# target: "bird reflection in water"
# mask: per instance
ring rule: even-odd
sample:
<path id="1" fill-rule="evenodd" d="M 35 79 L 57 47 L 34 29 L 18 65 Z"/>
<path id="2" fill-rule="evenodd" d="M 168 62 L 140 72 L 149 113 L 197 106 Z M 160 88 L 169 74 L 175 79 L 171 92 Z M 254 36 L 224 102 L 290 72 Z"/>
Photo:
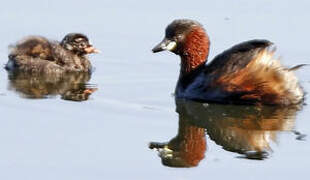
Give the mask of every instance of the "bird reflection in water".
<path id="1" fill-rule="evenodd" d="M 296 112 L 302 108 L 298 106 L 276 107 L 278 106 L 253 106 L 210 104 L 205 104 L 191 101 L 181 100 L 176 100 L 176 110 L 179 115 L 179 128 L 177 136 L 166 143 L 151 142 L 149 148 L 158 150 L 160 156 L 162 160 L 163 165 L 173 167 L 192 167 L 197 166 L 204 157 L 205 152 L 207 148 L 206 141 L 206 134 L 217 144 L 227 151 L 235 152 L 241 154 L 242 158 L 262 160 L 269 157 L 272 150 L 270 146 L 272 142 L 277 142 L 277 134 L 283 131 L 295 132 L 294 129 Z"/>
<path id="2" fill-rule="evenodd" d="M 14 90 L 19 93 L 22 97 L 27 98 L 35 99 L 48 98 L 60 95 L 62 99 L 66 100 L 77 101 L 86 101 L 93 92 L 97 90 L 96 85 L 87 84 L 91 77 L 91 74 L 86 72 L 77 72 L 57 74 L 53 75 L 47 74 L 38 74 L 21 72 L 17 71 L 9 72 L 8 71 L 9 87 L 10 90 Z"/>

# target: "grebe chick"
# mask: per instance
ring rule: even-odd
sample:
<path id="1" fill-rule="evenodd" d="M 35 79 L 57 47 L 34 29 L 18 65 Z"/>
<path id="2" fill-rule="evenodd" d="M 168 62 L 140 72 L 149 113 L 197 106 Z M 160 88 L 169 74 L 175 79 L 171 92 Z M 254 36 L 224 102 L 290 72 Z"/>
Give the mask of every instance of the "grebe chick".
<path id="1" fill-rule="evenodd" d="M 81 71 L 83 72 L 87 72 L 91 71 L 91 64 L 86 55 L 92 53 L 98 53 L 99 51 L 91 45 L 88 38 L 84 34 L 76 33 L 70 33 L 65 36 L 61 42 L 51 41 L 43 37 L 39 36 L 30 36 L 16 43 L 15 45 L 11 46 L 11 51 L 9 55 L 9 60 L 5 68 L 8 70 L 18 70 L 26 72 L 39 73 L 52 73 L 75 72 Z"/>

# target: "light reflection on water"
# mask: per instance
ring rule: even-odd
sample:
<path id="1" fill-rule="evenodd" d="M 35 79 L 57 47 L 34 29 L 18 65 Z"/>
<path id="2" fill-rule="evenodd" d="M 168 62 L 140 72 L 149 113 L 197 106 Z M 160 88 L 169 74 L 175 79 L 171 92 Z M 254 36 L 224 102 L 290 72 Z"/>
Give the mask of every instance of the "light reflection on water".
<path id="1" fill-rule="evenodd" d="M 150 149 L 157 149 L 164 165 L 172 167 L 190 167 L 197 166 L 204 157 L 208 158 L 208 153 L 205 153 L 207 149 L 206 134 L 217 144 L 227 151 L 235 152 L 241 154 L 239 157 L 250 159 L 262 160 L 269 157 L 272 152 L 271 144 L 277 142 L 277 135 L 283 131 L 299 134 L 294 130 L 297 111 L 301 110 L 301 105 L 284 107 L 270 106 L 243 106 L 199 103 L 197 102 L 182 100 L 176 100 L 176 110 L 179 116 L 179 121 L 178 134 L 167 143 L 162 143 L 150 142 Z"/>

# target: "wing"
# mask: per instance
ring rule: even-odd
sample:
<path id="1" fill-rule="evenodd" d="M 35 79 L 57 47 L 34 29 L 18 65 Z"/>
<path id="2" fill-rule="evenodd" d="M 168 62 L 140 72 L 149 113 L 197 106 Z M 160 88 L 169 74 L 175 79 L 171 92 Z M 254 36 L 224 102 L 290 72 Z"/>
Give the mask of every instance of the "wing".
<path id="1" fill-rule="evenodd" d="M 274 44 L 267 40 L 250 40 L 236 45 L 229 49 L 216 56 L 211 63 L 207 66 L 206 71 L 208 73 L 216 74 L 218 73 L 222 75 L 225 74 L 229 74 L 234 73 L 242 69 L 248 65 L 252 60 L 254 60 L 259 53 Z"/>
<path id="2" fill-rule="evenodd" d="M 225 94 L 225 99 L 228 101 L 232 101 L 238 103 L 243 103 L 244 100 L 247 103 L 251 103 L 260 102 L 261 98 L 263 92 L 260 91 L 266 91 L 266 86 L 265 78 L 258 75 L 254 73 L 264 74 L 264 68 L 269 66 L 272 61 L 271 57 L 274 51 L 269 51 L 269 47 L 273 44 L 266 40 L 251 40 L 238 44 L 227 50 L 215 57 L 213 61 L 206 67 L 205 71 L 208 75 L 208 77 L 212 77 L 212 80 L 209 85 L 214 88 L 220 89 L 223 94 Z"/>
<path id="3" fill-rule="evenodd" d="M 263 102 L 265 104 L 297 104 L 303 99 L 303 92 L 293 71 L 284 67 L 280 63 L 279 59 L 272 57 L 276 48 L 269 48 L 272 44 L 271 42 L 264 40 L 252 40 L 237 45 L 217 56 L 210 65 L 208 65 L 205 71 L 212 80 L 210 87 L 219 88 L 223 94 L 225 94 L 226 98 L 234 102 L 249 103 Z"/>
<path id="4" fill-rule="evenodd" d="M 52 49 L 51 44 L 46 38 L 38 36 L 30 36 L 18 42 L 14 45 L 11 45 L 9 46 L 10 50 L 11 51 L 9 56 L 12 57 L 22 55 L 26 55 L 35 58 L 39 58 L 48 60 L 52 60 Z"/>

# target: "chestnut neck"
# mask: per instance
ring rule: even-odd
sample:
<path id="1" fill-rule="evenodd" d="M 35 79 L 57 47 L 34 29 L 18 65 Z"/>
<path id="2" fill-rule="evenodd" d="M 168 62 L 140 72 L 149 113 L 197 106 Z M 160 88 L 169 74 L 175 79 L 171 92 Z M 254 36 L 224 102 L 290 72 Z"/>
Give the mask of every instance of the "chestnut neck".
<path id="1" fill-rule="evenodd" d="M 210 44 L 209 38 L 205 31 L 202 27 L 194 27 L 187 35 L 185 41 L 182 47 L 182 49 L 180 53 L 181 61 L 181 75 L 185 75 L 189 73 L 195 69 L 199 66 L 206 63 L 209 52 L 209 48 Z"/>

